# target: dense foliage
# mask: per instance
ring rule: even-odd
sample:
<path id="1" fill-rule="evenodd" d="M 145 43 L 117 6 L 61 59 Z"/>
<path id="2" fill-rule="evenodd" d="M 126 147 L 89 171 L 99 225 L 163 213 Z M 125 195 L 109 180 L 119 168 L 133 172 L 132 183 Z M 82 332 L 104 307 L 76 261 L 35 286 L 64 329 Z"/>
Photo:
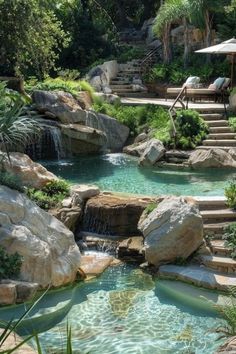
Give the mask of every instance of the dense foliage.
<path id="1" fill-rule="evenodd" d="M 39 137 L 41 130 L 40 126 L 35 118 L 31 117 L 25 105 L 25 101 L 18 93 L 7 90 L 4 82 L 0 82 L 0 149 L 8 153 L 11 148 L 17 147 L 18 150 L 21 147 L 25 147 L 29 143 L 35 141 Z"/>
<path id="2" fill-rule="evenodd" d="M 199 57 L 195 57 L 191 58 L 188 68 L 184 68 L 182 61 L 178 59 L 169 64 L 160 63 L 153 66 L 153 68 L 146 74 L 144 78 L 146 82 L 154 83 L 161 82 L 167 82 L 173 85 L 178 85 L 182 86 L 188 77 L 193 76 L 199 76 L 201 80 L 201 83 L 209 83 L 214 79 L 220 76 L 225 77 L 229 77 L 230 66 L 226 60 L 222 61 L 222 58 L 209 64 L 204 63 L 205 58 L 198 56 Z"/>
<path id="3" fill-rule="evenodd" d="M 228 186 L 225 189 L 225 195 L 227 199 L 227 205 L 229 208 L 236 209 L 236 182 L 235 180 L 231 180 L 233 181 L 230 181 Z"/>
<path id="4" fill-rule="evenodd" d="M 229 224 L 226 228 L 225 226 L 223 237 L 222 238 L 225 242 L 225 246 L 230 249 L 231 253 L 231 257 L 235 259 L 236 257 L 236 223 L 231 223 L 233 224 Z"/>
<path id="5" fill-rule="evenodd" d="M 178 145 L 185 149 L 191 148 L 193 149 L 202 142 L 203 139 L 207 137 L 208 131 L 208 127 L 204 120 L 200 117 L 199 113 L 193 110 L 181 110 L 177 112 L 176 122 L 176 126 L 178 138 Z"/>
<path id="6" fill-rule="evenodd" d="M 62 91 L 67 92 L 73 95 L 74 96 L 78 95 L 79 90 L 80 91 L 86 91 L 90 93 L 91 97 L 93 96 L 94 90 L 90 84 L 87 81 L 83 80 L 75 80 L 67 79 L 60 77 L 53 79 L 52 78 L 48 78 L 45 80 L 41 82 L 38 81 L 34 78 L 29 79 L 26 84 L 26 89 L 30 92 L 34 90 L 58 91 Z"/>
<path id="7" fill-rule="evenodd" d="M 14 279 L 18 277 L 19 275 L 22 263 L 22 258 L 18 253 L 10 254 L 7 253 L 4 247 L 0 246 L 0 279 Z"/>
<path id="8" fill-rule="evenodd" d="M 17 176 L 12 174 L 5 171 L 1 171 L 0 174 L 0 185 L 3 185 L 12 189 L 16 190 L 20 192 L 23 192 L 24 190 L 23 185 L 21 179 Z"/>
<path id="9" fill-rule="evenodd" d="M 19 75 L 31 73 L 37 75 L 41 78 L 53 67 L 58 56 L 58 51 L 62 49 L 67 43 L 67 36 L 55 14 L 49 7 L 49 1 L 33 0 L 4 0 L 0 2 L 0 72 L 4 75 Z"/>
<path id="10" fill-rule="evenodd" d="M 27 194 L 29 198 L 35 202 L 40 208 L 47 210 L 54 208 L 58 206 L 62 200 L 69 196 L 69 185 L 66 181 L 62 180 L 56 180 L 45 184 L 47 185 L 40 190 L 32 188 L 27 189 Z"/>

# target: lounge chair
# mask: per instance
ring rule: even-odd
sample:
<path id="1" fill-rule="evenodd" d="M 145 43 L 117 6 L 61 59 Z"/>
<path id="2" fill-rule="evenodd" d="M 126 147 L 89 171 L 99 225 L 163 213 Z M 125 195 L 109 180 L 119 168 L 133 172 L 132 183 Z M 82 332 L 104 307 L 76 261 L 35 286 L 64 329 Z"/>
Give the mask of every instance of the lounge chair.
<path id="1" fill-rule="evenodd" d="M 194 83 L 191 83 L 190 77 L 181 88 L 168 88 L 166 94 L 166 98 L 171 97 L 176 97 L 185 86 L 184 96 L 188 102 L 188 100 L 193 100 L 204 99 L 213 100 L 216 102 L 220 101 L 225 102 L 225 101 L 228 96 L 228 90 L 230 83 L 230 79 L 228 78 L 219 78 L 215 80 L 213 84 L 212 84 L 207 88 L 202 88 L 198 82 L 194 88 Z"/>

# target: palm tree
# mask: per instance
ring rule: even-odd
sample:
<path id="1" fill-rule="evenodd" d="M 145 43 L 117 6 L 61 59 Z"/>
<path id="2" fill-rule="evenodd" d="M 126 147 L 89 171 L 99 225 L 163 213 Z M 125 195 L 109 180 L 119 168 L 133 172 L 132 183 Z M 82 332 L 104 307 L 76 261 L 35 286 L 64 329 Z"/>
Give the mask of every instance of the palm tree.
<path id="1" fill-rule="evenodd" d="M 189 55 L 189 46 L 188 27 L 191 10 L 190 4 L 188 0 L 166 0 L 164 4 L 160 8 L 158 12 L 155 20 L 154 31 L 157 35 L 161 37 L 163 42 L 163 58 L 165 63 L 170 63 L 171 59 L 171 45 L 170 36 L 171 26 L 173 22 L 182 19 L 184 27 L 184 63 L 186 67 Z"/>
<path id="2" fill-rule="evenodd" d="M 6 84 L 0 81 L 0 150 L 6 152 L 9 160 L 10 160 L 9 150 L 13 148 L 24 148 L 28 144 L 32 142 L 39 137 L 41 130 L 40 124 L 36 120 L 30 116 L 25 107 L 25 103 L 20 95 L 16 93 L 9 93 L 6 89 Z"/>
<path id="3" fill-rule="evenodd" d="M 205 43 L 206 47 L 207 47 L 211 46 L 212 36 L 212 31 L 214 15 L 218 12 L 221 11 L 225 11 L 224 5 L 227 5 L 228 1 L 229 0 L 189 0 L 191 7 L 191 15 L 193 23 L 194 23 L 201 28 L 205 30 Z M 207 56 L 207 60 L 209 63 L 210 59 L 210 55 Z"/>

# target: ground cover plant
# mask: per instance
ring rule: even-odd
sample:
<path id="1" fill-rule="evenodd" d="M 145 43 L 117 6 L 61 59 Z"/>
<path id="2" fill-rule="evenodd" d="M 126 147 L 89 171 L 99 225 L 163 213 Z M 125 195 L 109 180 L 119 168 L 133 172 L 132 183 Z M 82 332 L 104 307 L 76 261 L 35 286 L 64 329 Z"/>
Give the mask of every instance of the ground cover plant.
<path id="1" fill-rule="evenodd" d="M 15 279 L 19 276 L 22 263 L 22 257 L 17 253 L 12 254 L 8 254 L 5 248 L 1 246 L 0 247 L 0 280 L 3 279 Z"/>
<path id="2" fill-rule="evenodd" d="M 24 187 L 21 180 L 18 176 L 2 170 L 1 172 L 0 170 L 0 185 L 3 185 L 12 189 L 16 190 L 20 192 L 24 192 Z"/>
<path id="3" fill-rule="evenodd" d="M 231 255 L 232 258 L 236 259 L 236 223 L 231 223 L 233 224 L 229 224 L 226 228 L 225 226 L 223 237 L 222 237 L 225 242 L 225 246 L 230 249 Z"/>
<path id="4" fill-rule="evenodd" d="M 193 149 L 202 142 L 203 139 L 207 136 L 208 132 L 208 127 L 204 120 L 200 117 L 199 113 L 193 110 L 182 110 L 178 111 L 177 110 L 176 125 L 178 141 L 178 144 L 181 148 L 188 149 L 188 148 Z"/>
<path id="5" fill-rule="evenodd" d="M 56 180 L 54 181 L 48 182 L 42 189 L 28 188 L 27 193 L 28 197 L 33 201 L 41 208 L 47 210 L 57 207 L 60 203 L 64 199 L 69 196 L 70 192 L 69 184 L 66 181 L 62 180 Z"/>
<path id="6" fill-rule="evenodd" d="M 229 208 L 236 209 L 236 182 L 235 180 L 231 180 L 228 185 L 225 189 L 225 195 L 227 199 L 227 201 L 226 203 Z"/>
<path id="7" fill-rule="evenodd" d="M 35 78 L 31 78 L 26 84 L 26 89 L 29 93 L 35 90 L 56 91 L 64 91 L 71 94 L 76 97 L 77 96 L 79 91 L 85 91 L 89 92 L 90 96 L 92 97 L 94 93 L 94 90 L 90 84 L 85 80 L 77 80 L 67 79 L 63 77 L 59 77 L 55 78 L 48 78 L 43 81 L 39 81 Z"/>

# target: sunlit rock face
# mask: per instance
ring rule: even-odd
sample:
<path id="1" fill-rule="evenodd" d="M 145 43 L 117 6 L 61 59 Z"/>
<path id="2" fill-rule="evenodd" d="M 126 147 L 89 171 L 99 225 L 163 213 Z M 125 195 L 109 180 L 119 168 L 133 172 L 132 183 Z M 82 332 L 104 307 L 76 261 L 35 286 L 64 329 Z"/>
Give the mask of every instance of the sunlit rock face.
<path id="1" fill-rule="evenodd" d="M 75 280 L 78 268 L 80 264 L 80 251 L 74 240 L 74 235 L 57 219 L 41 209 L 24 195 L 16 191 L 0 185 L 0 245 L 5 247 L 8 253 L 13 253 L 18 252 L 23 258 L 23 262 L 20 275 L 20 280 L 38 283 L 43 288 L 50 285 L 54 287 L 60 286 L 71 282 Z"/>
<path id="2" fill-rule="evenodd" d="M 146 260 L 151 264 L 158 266 L 161 264 L 174 262 L 178 259 L 186 259 L 195 251 L 199 248 L 203 241 L 203 221 L 197 206 L 190 200 L 180 197 L 168 197 L 161 202 L 149 215 L 142 216 L 139 223 L 139 227 L 145 238 L 145 252 Z"/>

